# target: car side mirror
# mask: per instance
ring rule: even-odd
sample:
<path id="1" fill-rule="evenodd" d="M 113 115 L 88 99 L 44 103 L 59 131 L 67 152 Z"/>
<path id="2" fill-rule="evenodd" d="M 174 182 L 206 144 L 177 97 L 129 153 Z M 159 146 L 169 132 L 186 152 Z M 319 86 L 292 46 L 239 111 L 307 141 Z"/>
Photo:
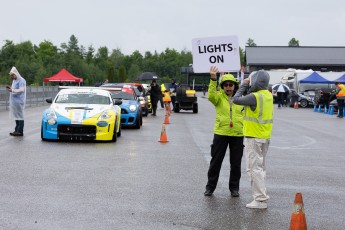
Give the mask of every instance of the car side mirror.
<path id="1" fill-rule="evenodd" d="M 46 102 L 51 104 L 52 102 L 52 98 L 48 98 L 47 97 Z"/>
<path id="2" fill-rule="evenodd" d="M 116 105 L 121 105 L 122 104 L 122 100 L 118 99 L 113 99 L 113 104 Z"/>

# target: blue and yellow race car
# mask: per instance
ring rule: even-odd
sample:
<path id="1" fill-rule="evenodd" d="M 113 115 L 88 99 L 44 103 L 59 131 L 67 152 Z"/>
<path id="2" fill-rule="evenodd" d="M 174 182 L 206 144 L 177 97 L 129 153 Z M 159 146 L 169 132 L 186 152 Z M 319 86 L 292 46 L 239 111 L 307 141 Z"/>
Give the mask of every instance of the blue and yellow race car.
<path id="1" fill-rule="evenodd" d="M 52 103 L 50 107 L 44 111 L 42 115 L 41 136 L 41 140 L 83 141 L 108 141 L 117 142 L 117 137 L 121 136 L 121 108 L 118 106 L 122 103 L 121 100 L 113 100 L 109 92 L 105 90 L 94 88 L 88 88 L 76 87 L 74 88 L 63 89 L 59 91 L 54 100 L 50 99 L 45 100 L 49 103 Z"/>

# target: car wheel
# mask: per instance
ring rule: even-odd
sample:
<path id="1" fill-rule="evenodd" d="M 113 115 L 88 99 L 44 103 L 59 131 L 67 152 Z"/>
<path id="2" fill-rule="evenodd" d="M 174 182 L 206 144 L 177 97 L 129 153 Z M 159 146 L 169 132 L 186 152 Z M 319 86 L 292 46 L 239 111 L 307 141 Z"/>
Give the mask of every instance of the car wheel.
<path id="1" fill-rule="evenodd" d="M 140 129 L 141 125 L 140 126 L 140 121 L 139 116 L 137 116 L 136 123 L 135 122 L 135 127 L 136 129 Z"/>
<path id="2" fill-rule="evenodd" d="M 176 102 L 175 105 L 174 112 L 177 113 L 180 111 L 179 106 L 178 102 L 177 104 Z"/>
<path id="3" fill-rule="evenodd" d="M 301 100 L 300 101 L 300 105 L 302 108 L 306 108 L 308 105 L 308 101 L 303 99 Z"/>
<path id="4" fill-rule="evenodd" d="M 41 140 L 43 141 L 45 141 L 48 140 L 43 137 L 43 125 L 41 125 Z"/>
<path id="5" fill-rule="evenodd" d="M 114 142 L 118 141 L 117 140 L 117 128 L 115 124 L 114 126 L 113 137 L 111 141 Z"/>
<path id="6" fill-rule="evenodd" d="M 121 135 L 121 124 L 119 122 L 119 132 L 117 133 L 117 137 L 120 137 Z"/>
<path id="7" fill-rule="evenodd" d="M 143 117 L 144 116 L 140 115 L 140 126 L 142 126 L 143 122 Z"/>
<path id="8" fill-rule="evenodd" d="M 146 117 L 148 116 L 148 112 L 149 112 L 147 108 L 146 107 L 145 114 L 144 112 L 143 116 Z"/>
<path id="9" fill-rule="evenodd" d="M 193 113 L 198 113 L 198 104 L 193 104 Z"/>

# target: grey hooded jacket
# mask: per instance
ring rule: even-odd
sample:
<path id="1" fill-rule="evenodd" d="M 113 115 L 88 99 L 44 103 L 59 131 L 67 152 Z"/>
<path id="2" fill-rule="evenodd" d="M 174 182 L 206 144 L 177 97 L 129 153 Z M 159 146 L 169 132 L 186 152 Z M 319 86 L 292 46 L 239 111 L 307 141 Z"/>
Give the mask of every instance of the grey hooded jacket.
<path id="1" fill-rule="evenodd" d="M 250 84 L 242 83 L 242 84 L 239 89 L 233 97 L 233 103 L 240 105 L 244 105 L 249 106 L 253 111 L 255 110 L 257 105 L 255 96 L 250 92 L 256 92 L 260 90 L 268 90 L 270 77 L 268 73 L 264 70 L 260 70 L 251 76 L 251 86 L 248 85 Z M 243 95 L 247 92 L 248 92 L 248 94 L 244 96 Z"/>

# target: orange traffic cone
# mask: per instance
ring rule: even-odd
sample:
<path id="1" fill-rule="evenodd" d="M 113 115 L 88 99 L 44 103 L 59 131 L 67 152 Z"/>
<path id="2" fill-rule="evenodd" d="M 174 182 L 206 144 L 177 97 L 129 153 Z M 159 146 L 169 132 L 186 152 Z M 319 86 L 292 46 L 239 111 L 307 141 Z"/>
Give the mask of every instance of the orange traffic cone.
<path id="1" fill-rule="evenodd" d="M 166 115 L 170 116 L 171 114 L 171 109 L 169 103 L 166 103 Z"/>
<path id="2" fill-rule="evenodd" d="M 303 201 L 302 198 L 302 194 L 300 193 L 296 193 L 294 203 L 294 207 L 293 212 L 291 218 L 290 226 L 290 230 L 307 230 L 306 218 L 305 218 Z"/>
<path id="3" fill-rule="evenodd" d="M 298 109 L 298 103 L 297 100 L 294 104 L 294 109 Z"/>
<path id="4" fill-rule="evenodd" d="M 162 128 L 159 142 L 168 142 L 166 131 L 165 126 L 163 123 Z"/>
<path id="5" fill-rule="evenodd" d="M 170 124 L 169 116 L 167 114 L 165 115 L 164 124 Z"/>

